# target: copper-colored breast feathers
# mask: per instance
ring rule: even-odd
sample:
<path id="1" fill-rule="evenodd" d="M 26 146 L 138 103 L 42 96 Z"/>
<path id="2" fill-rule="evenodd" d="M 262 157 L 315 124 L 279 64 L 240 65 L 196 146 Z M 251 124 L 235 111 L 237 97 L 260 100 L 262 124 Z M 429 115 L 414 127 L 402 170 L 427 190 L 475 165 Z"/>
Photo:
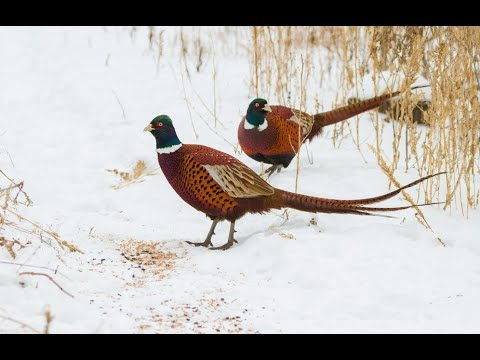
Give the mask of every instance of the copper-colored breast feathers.
<path id="1" fill-rule="evenodd" d="M 238 202 L 224 191 L 220 185 L 212 178 L 207 169 L 190 154 L 186 154 L 183 161 L 181 174 L 182 174 L 181 182 L 185 190 L 194 200 L 192 206 L 210 215 L 219 216 L 224 216 L 233 211 L 238 204 Z"/>
<path id="2" fill-rule="evenodd" d="M 228 217 L 234 213 L 239 203 L 238 199 L 272 195 L 275 189 L 242 163 L 229 155 L 204 146 L 196 145 L 184 145 L 181 150 L 185 152 L 182 163 L 181 178 L 182 186 L 193 201 L 192 206 L 212 216 Z"/>

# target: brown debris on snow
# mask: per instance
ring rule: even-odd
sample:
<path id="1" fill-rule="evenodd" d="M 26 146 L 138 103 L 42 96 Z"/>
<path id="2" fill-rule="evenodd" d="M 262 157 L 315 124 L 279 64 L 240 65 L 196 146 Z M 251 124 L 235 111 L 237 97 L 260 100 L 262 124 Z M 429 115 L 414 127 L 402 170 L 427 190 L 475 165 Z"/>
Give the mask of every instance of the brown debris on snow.
<path id="1" fill-rule="evenodd" d="M 245 319 L 238 315 L 230 316 L 222 315 L 220 312 L 223 307 L 228 305 L 222 297 L 221 300 L 203 297 L 193 304 L 185 304 L 172 308 L 173 313 L 163 314 L 153 314 L 148 317 L 144 317 L 135 319 L 139 322 L 137 329 L 140 333 L 146 332 L 167 333 L 165 332 L 184 333 L 195 333 L 199 334 L 204 333 L 255 333 L 256 331 L 245 327 L 244 322 Z M 162 305 L 169 306 L 168 302 L 162 302 Z M 244 313 L 248 312 L 245 308 Z"/>
<path id="2" fill-rule="evenodd" d="M 122 256 L 133 263 L 138 265 L 141 270 L 144 271 L 145 275 L 158 277 L 159 279 L 163 279 L 166 277 L 166 273 L 174 269 L 176 260 L 178 259 L 178 255 L 170 251 L 165 251 L 161 249 L 163 244 L 156 242 L 150 242 L 131 239 L 125 241 L 120 244 L 120 249 Z M 143 284 L 137 284 L 141 286 Z"/>

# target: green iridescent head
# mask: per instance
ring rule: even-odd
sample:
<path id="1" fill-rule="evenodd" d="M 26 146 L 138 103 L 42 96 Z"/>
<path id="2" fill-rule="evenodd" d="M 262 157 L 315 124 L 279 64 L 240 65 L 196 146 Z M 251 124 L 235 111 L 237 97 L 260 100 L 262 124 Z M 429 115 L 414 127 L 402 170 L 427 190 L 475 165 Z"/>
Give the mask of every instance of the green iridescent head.
<path id="1" fill-rule="evenodd" d="M 246 119 L 248 123 L 255 127 L 261 126 L 264 122 L 268 113 L 272 111 L 266 100 L 262 98 L 255 98 L 249 105 L 246 115 Z"/>
<path id="2" fill-rule="evenodd" d="M 157 149 L 162 149 L 171 148 L 175 146 L 181 145 L 181 143 L 177 136 L 173 123 L 171 119 L 168 115 L 159 115 L 152 120 L 144 129 L 144 131 L 148 131 L 152 133 L 156 140 Z"/>

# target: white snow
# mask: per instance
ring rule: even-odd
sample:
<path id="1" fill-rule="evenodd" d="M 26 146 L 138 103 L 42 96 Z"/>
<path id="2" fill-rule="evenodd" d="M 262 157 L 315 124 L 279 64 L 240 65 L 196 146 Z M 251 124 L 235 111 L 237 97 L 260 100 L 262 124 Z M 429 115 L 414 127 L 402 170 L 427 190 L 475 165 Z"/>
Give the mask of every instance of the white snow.
<path id="1" fill-rule="evenodd" d="M 41 331 L 45 323 L 44 310 L 48 306 L 54 317 L 49 331 L 57 333 L 244 332 L 277 333 L 320 333 L 480 332 L 480 270 L 479 211 L 472 211 L 468 219 L 453 211 L 446 212 L 435 206 L 422 208 L 435 234 L 416 222 L 414 209 L 394 214 L 395 218 L 310 214 L 289 210 L 287 222 L 278 211 L 264 215 L 247 215 L 236 223 L 238 243 L 226 252 L 192 247 L 184 241 L 203 241 L 212 222 L 182 201 L 159 171 L 140 182 L 114 190 L 119 178 L 106 169 L 131 170 L 137 160 L 145 160 L 149 171 L 158 167 L 153 136 L 141 131 L 156 115 L 169 114 L 183 143 L 203 143 L 238 157 L 259 173 L 262 165 L 234 151 L 238 122 L 253 97 L 248 88 L 249 65 L 245 57 L 224 55 L 217 57 L 217 112 L 220 123 L 214 128 L 212 115 L 203 103 L 213 107 L 212 65 L 207 63 L 199 73 L 190 69 L 191 83 L 182 76 L 183 66 L 173 51 L 165 51 L 158 64 L 148 48 L 146 33 L 140 32 L 133 43 L 124 28 L 0 28 L 0 168 L 18 181 L 23 180 L 34 205 L 28 208 L 17 208 L 23 215 L 55 231 L 82 250 L 84 254 L 60 252 L 25 235 L 20 241 L 32 241 L 13 261 L 5 248 L 0 248 L 0 261 L 57 268 L 57 272 L 0 263 L 0 332 L 30 332 L 5 317 L 21 321 Z M 301 150 L 300 193 L 335 198 L 361 198 L 389 192 L 388 183 L 366 145 L 375 141 L 370 112 L 360 116 L 363 159 L 352 141 L 343 141 L 339 148 L 333 147 L 330 130 Z M 145 262 L 127 260 L 138 255 L 121 253 L 136 244 L 161 251 L 168 266 L 149 265 L 149 251 L 138 254 Z M 272 185 L 288 190 L 294 190 L 295 170 L 294 164 L 269 178 Z M 66 295 L 46 278 L 18 274 L 24 270 L 49 273 L 73 298 Z M 218 224 L 213 242 L 217 246 L 227 241 L 227 222 Z M 321 107 L 330 108 L 336 84 L 329 84 L 323 91 L 325 102 Z M 404 184 L 417 178 L 415 172 L 399 169 L 395 176 Z M 396 206 L 408 204 L 400 195 L 385 204 Z M 384 144 L 390 144 L 391 129 L 386 127 Z M 178 29 L 166 28 L 166 34 L 172 38 Z M 416 200 L 418 188 L 408 190 Z M 445 241 L 446 247 L 439 245 L 437 235 Z M 315 162 L 309 165 L 307 151 Z"/>

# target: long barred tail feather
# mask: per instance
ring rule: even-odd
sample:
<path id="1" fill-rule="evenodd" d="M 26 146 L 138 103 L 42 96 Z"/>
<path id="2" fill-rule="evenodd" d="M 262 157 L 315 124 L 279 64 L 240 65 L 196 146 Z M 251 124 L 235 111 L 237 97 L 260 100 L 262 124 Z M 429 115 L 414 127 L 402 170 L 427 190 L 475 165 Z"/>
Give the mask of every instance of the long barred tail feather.
<path id="1" fill-rule="evenodd" d="M 391 192 L 386 194 L 374 197 L 362 199 L 350 200 L 337 200 L 337 202 L 350 204 L 355 205 L 366 205 L 375 203 L 383 201 L 393 197 L 398 194 L 402 191 L 406 189 L 416 185 L 428 179 L 439 175 L 446 174 L 446 172 L 442 172 L 430 175 L 421 178 Z"/>
<path id="2" fill-rule="evenodd" d="M 362 215 L 377 215 L 372 212 L 390 212 L 408 209 L 418 206 L 434 205 L 439 203 L 434 203 L 394 207 L 367 207 L 363 206 L 387 200 L 398 194 L 403 190 L 418 184 L 428 179 L 445 173 L 446 172 L 439 173 L 423 177 L 396 190 L 380 196 L 370 198 L 350 200 L 344 200 L 321 198 L 293 193 L 278 189 L 276 190 L 279 206 L 314 213 L 318 212 L 325 213 L 351 214 Z"/>
<path id="3" fill-rule="evenodd" d="M 314 124 L 307 138 L 310 139 L 319 134 L 323 127 L 337 123 L 369 110 L 373 109 L 379 106 L 384 102 L 400 94 L 402 91 L 397 91 L 390 93 L 359 101 L 359 102 L 337 108 L 327 112 L 324 112 L 314 115 Z M 410 88 L 413 90 L 430 86 L 431 85 L 423 85 L 417 86 Z"/>
<path id="4" fill-rule="evenodd" d="M 374 216 L 390 218 L 395 218 L 394 216 L 386 215 L 382 214 L 374 213 L 375 211 L 382 212 L 393 212 L 407 209 L 411 208 L 427 206 L 440 204 L 444 204 L 446 202 L 436 202 L 432 203 L 428 203 L 412 205 L 400 207 L 385 207 L 381 208 L 375 207 L 377 208 L 361 207 L 353 208 L 347 212 L 341 212 L 344 213 L 353 214 L 357 215 L 361 215 Z"/>

